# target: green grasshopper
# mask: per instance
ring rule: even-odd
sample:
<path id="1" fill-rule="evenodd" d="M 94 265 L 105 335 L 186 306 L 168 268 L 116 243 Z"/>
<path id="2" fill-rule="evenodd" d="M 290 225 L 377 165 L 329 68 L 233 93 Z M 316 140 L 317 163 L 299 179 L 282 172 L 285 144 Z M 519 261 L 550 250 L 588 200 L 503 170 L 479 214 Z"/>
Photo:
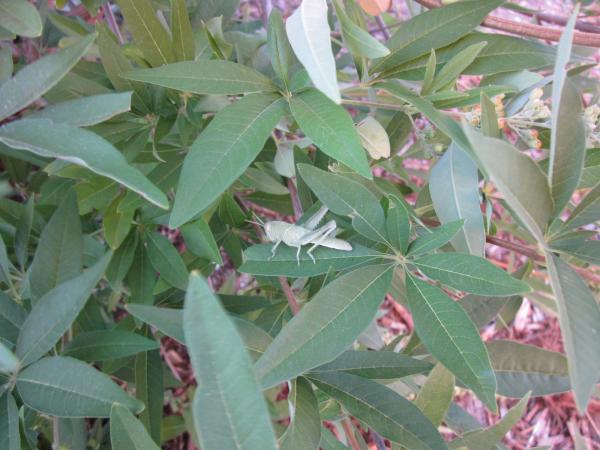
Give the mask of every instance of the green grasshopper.
<path id="1" fill-rule="evenodd" d="M 282 242 L 291 247 L 297 247 L 296 258 L 299 266 L 300 262 L 300 253 L 303 245 L 312 244 L 307 253 L 314 263 L 316 262 L 312 252 L 319 246 L 345 251 L 352 251 L 352 246 L 348 242 L 334 237 L 337 227 L 335 220 L 331 220 L 319 228 L 316 228 L 329 209 L 323 205 L 314 215 L 301 225 L 292 224 L 287 222 L 279 221 L 271 221 L 264 223 L 259 223 L 264 229 L 266 237 L 269 241 L 274 243 L 271 254 L 270 261 L 275 255 L 277 248 Z"/>

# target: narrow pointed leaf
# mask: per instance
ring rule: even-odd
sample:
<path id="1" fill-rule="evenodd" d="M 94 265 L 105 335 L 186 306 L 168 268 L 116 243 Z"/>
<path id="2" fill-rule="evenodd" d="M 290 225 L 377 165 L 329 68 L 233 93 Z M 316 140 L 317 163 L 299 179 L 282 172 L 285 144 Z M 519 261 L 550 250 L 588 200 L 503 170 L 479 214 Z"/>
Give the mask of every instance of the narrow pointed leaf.
<path id="1" fill-rule="evenodd" d="M 408 301 L 418 335 L 429 351 L 447 368 L 482 400 L 492 411 L 496 410 L 495 394 L 496 390 L 496 381 L 486 349 L 482 342 L 478 331 L 460 306 L 451 299 L 441 290 L 409 275 L 406 281 Z"/>
<path id="2" fill-rule="evenodd" d="M 340 402 L 349 413 L 363 421 L 384 437 L 413 450 L 442 450 L 448 448 L 435 427 L 416 406 L 394 391 L 373 381 L 345 373 L 340 372 L 328 374 L 311 374 L 310 379 L 322 390 L 328 395 Z"/>
<path id="3" fill-rule="evenodd" d="M 173 46 L 174 56 L 177 61 L 193 60 L 195 57 L 195 45 L 193 32 L 189 17 L 187 12 L 185 0 L 171 0 L 171 31 L 173 39 Z"/>
<path id="4" fill-rule="evenodd" d="M 20 365 L 19 359 L 15 356 L 13 352 L 0 341 L 0 373 L 8 374 L 13 373 L 17 371 Z"/>
<path id="5" fill-rule="evenodd" d="M 35 6 L 25 0 L 0 0 L 0 26 L 20 36 L 32 38 L 40 36 L 42 32 L 42 22 L 39 14 Z"/>
<path id="6" fill-rule="evenodd" d="M 204 210 L 226 190 L 246 169 L 262 149 L 273 128 L 285 113 L 284 102 L 279 96 L 271 94 L 251 94 L 220 111 L 194 143 L 185 159 L 170 220 L 170 228 L 176 228 L 182 225 Z M 197 176 L 202 172 L 202 178 Z"/>
<path id="7" fill-rule="evenodd" d="M 266 77 L 250 67 L 229 61 L 219 60 L 200 60 L 198 61 L 187 61 L 170 64 L 151 69 L 140 69 L 124 74 L 123 77 L 130 80 L 152 84 L 186 92 L 198 94 L 231 95 L 259 92 L 277 92 L 277 87 Z"/>
<path id="8" fill-rule="evenodd" d="M 280 443 L 280 450 L 318 450 L 321 437 L 321 423 L 319 411 L 319 404 L 310 383 L 305 378 L 298 378 L 292 382 L 291 392 L 288 397 L 290 404 L 290 425 L 282 437 Z"/>
<path id="9" fill-rule="evenodd" d="M 442 223 L 446 223 L 461 219 L 465 221 L 463 226 L 451 241 L 452 245 L 457 251 L 483 257 L 485 246 L 485 231 L 483 217 L 480 207 L 479 184 L 477 166 L 467 154 L 455 145 L 451 145 L 432 169 L 429 181 L 429 189 L 436 213 Z"/>
<path id="10" fill-rule="evenodd" d="M 343 5 L 338 1 L 334 1 L 333 4 L 335 8 L 336 14 L 339 20 L 343 39 L 346 44 L 353 55 L 360 57 L 364 57 L 372 59 L 384 57 L 390 54 L 390 50 L 358 25 L 354 23 L 345 11 Z"/>
<path id="11" fill-rule="evenodd" d="M 569 376 L 567 359 L 563 354 L 524 344 L 513 341 L 503 340 L 488 342 L 486 345 L 498 383 L 498 394 L 503 396 L 520 398 L 530 392 L 533 397 L 555 394 L 570 390 Z"/>
<path id="12" fill-rule="evenodd" d="M 483 2 L 469 3 L 460 2 L 439 8 L 435 8 L 418 15 L 406 22 L 390 39 L 387 44 L 392 53 L 374 66 L 373 72 L 384 72 L 392 69 L 419 56 L 430 53 L 431 48 L 435 49 L 447 46 L 471 31 L 481 23 L 490 12 L 502 4 L 504 0 L 492 0 Z"/>
<path id="13" fill-rule="evenodd" d="M 325 0 L 302 0 L 301 4 L 291 16 L 286 20 L 286 30 L 289 41 L 298 59 L 306 69 L 312 81 L 316 88 L 336 103 L 340 103 L 340 95 L 337 82 L 335 61 L 330 42 L 330 30 L 327 17 L 328 6 Z"/>
<path id="14" fill-rule="evenodd" d="M 577 206 L 571 213 L 568 219 L 562 227 L 562 230 L 567 230 L 577 228 L 600 220 L 600 182 L 593 187 L 593 188 Z"/>
<path id="15" fill-rule="evenodd" d="M 444 224 L 419 237 L 410 244 L 407 255 L 412 256 L 428 253 L 439 248 L 449 242 L 463 227 L 464 222 L 462 219 Z"/>
<path id="16" fill-rule="evenodd" d="M 58 285 L 80 274 L 83 266 L 83 239 L 80 219 L 77 204 L 76 196 L 71 191 L 56 210 L 47 224 L 42 231 L 34 257 L 29 270 L 29 282 L 33 305 L 41 297 Z"/>
<path id="17" fill-rule="evenodd" d="M 474 61 L 477 56 L 488 43 L 484 41 L 473 45 L 472 45 L 464 49 L 446 63 L 435 77 L 432 83 L 432 91 L 435 92 L 443 89 L 450 85 L 454 85 L 457 79 L 470 64 Z"/>
<path id="18" fill-rule="evenodd" d="M 536 239 L 542 243 L 547 223 L 551 217 L 554 206 L 547 179 L 537 164 L 527 155 L 519 151 L 512 145 L 499 139 L 486 137 L 474 131 L 469 127 L 465 127 L 474 152 L 481 165 L 481 169 L 487 173 L 509 205 Z"/>
<path id="19" fill-rule="evenodd" d="M 151 263 L 154 268 L 167 283 L 181 290 L 185 290 L 187 286 L 188 272 L 187 268 L 181 256 L 168 238 L 158 233 L 152 233 L 148 235 L 147 246 L 149 258 Z"/>
<path id="20" fill-rule="evenodd" d="M 126 357 L 142 352 L 153 350 L 159 348 L 158 344 L 153 340 L 147 338 L 139 334 L 116 330 L 100 331 L 92 331 L 79 334 L 72 339 L 67 345 L 63 351 L 63 355 L 73 357 L 85 361 L 101 361 Z"/>
<path id="21" fill-rule="evenodd" d="M 92 291 L 102 276 L 113 254 L 109 252 L 100 259 L 95 265 L 78 276 L 58 285 L 39 299 L 23 324 L 19 336 L 16 349 L 16 354 L 21 360 L 23 365 L 31 364 L 51 349 L 54 345 L 67 330 L 85 305 Z"/>
<path id="22" fill-rule="evenodd" d="M 0 394 L 0 448 L 7 450 L 21 450 L 21 442 L 19 428 L 19 412 L 14 398 L 10 392 L 7 390 Z"/>
<path id="23" fill-rule="evenodd" d="M 174 61 L 174 55 L 172 47 L 172 42 L 169 34 L 156 15 L 152 4 L 150 0 L 118 0 L 117 2 L 125 19 L 126 26 L 132 34 L 137 45 L 142 52 L 146 60 L 153 66 L 158 66 L 169 63 Z"/>
<path id="24" fill-rule="evenodd" d="M 234 325 L 205 281 L 197 273 L 192 273 L 185 301 L 184 328 L 185 338 L 195 376 L 201 388 L 196 391 L 193 402 L 194 422 L 200 441 L 200 446 L 206 450 L 234 449 L 241 450 L 253 450 L 257 449 L 274 450 L 276 445 L 265 402 L 255 377 L 250 358 Z"/>
<path id="25" fill-rule="evenodd" d="M 73 358 L 57 356 L 42 359 L 27 368 L 17 376 L 17 389 L 24 403 L 31 408 L 48 415 L 59 417 L 81 418 L 98 417 L 109 417 L 113 404 L 119 404 L 138 414 L 145 407 L 142 403 L 128 395 L 106 375 L 87 364 Z"/>
<path id="26" fill-rule="evenodd" d="M 596 300 L 580 276 L 566 263 L 547 251 L 546 256 L 552 289 L 555 295 L 558 312 L 559 322 L 569 365 L 569 373 L 576 403 L 579 411 L 584 412 L 597 382 L 600 371 L 600 331 L 597 325 L 600 320 L 600 308 Z"/>
<path id="27" fill-rule="evenodd" d="M 298 164 L 297 168 L 302 178 L 319 199 L 334 213 L 352 217 L 352 223 L 355 230 L 373 241 L 387 243 L 385 232 L 385 219 L 383 211 L 376 197 L 365 187 L 359 183 L 341 175 L 329 173 L 306 164 Z"/>
<path id="28" fill-rule="evenodd" d="M 441 364 L 439 362 L 430 373 L 426 381 L 415 400 L 415 404 L 423 413 L 435 426 L 439 426 L 444 418 L 449 407 L 452 402 L 454 395 L 455 379 L 453 374 Z"/>
<path id="29" fill-rule="evenodd" d="M 0 86 L 0 120 L 4 119 L 27 106 L 46 92 L 60 81 L 86 52 L 95 39 L 95 35 L 90 35 L 70 46 L 57 52 L 48 55 L 31 64 L 27 65 L 12 78 Z"/>
<path id="30" fill-rule="evenodd" d="M 529 286 L 522 281 L 511 276 L 506 272 L 483 258 L 465 254 L 455 253 L 445 253 L 421 257 L 413 262 L 426 276 L 457 289 L 484 296 L 502 296 L 518 294 L 529 291 Z"/>
<path id="31" fill-rule="evenodd" d="M 329 373 L 341 371 L 365 378 L 376 379 L 389 379 L 400 378 L 411 375 L 428 372 L 432 368 L 432 364 L 428 362 L 390 351 L 360 351 L 348 350 L 332 361 L 312 369 L 310 373 Z"/>
<path id="32" fill-rule="evenodd" d="M 499 443 L 509 430 L 520 420 L 524 413 L 530 396 L 527 393 L 514 407 L 510 409 L 498 423 L 484 430 L 474 431 L 466 434 L 462 437 L 451 441 L 450 448 L 455 449 L 459 449 L 465 447 L 471 449 L 491 450 L 497 448 L 495 444 Z"/>
<path id="33" fill-rule="evenodd" d="M 238 269 L 242 272 L 258 275 L 299 277 L 320 275 L 332 270 L 338 271 L 369 263 L 373 263 L 381 259 L 385 255 L 375 250 L 356 244 L 352 244 L 352 251 L 344 251 L 320 247 L 313 252 L 316 263 L 303 251 L 300 256 L 299 265 L 296 258 L 296 249 L 283 244 L 278 247 L 275 256 L 271 259 L 271 251 L 274 244 L 259 244 L 246 249 L 244 253 L 244 264 Z"/>
<path id="34" fill-rule="evenodd" d="M 390 284 L 393 266 L 387 265 L 374 265 L 361 268 L 340 277 L 330 283 L 324 288 L 286 325 L 256 364 L 255 369 L 264 387 L 270 387 L 282 382 L 296 377 L 311 369 L 334 359 L 346 350 L 367 327 L 372 320 Z"/>
<path id="35" fill-rule="evenodd" d="M 550 162 L 548 173 L 552 196 L 554 203 L 554 216 L 558 216 L 569 201 L 580 180 L 584 164 L 586 143 L 585 130 L 582 114 L 582 104 L 580 96 L 574 84 L 567 77 L 567 65 L 571 58 L 571 52 L 574 29 L 580 7 L 576 7 L 572 13 L 565 27 L 558 46 L 557 55 L 554 71 L 554 78 L 552 86 L 552 120 L 550 154 Z"/>
<path id="36" fill-rule="evenodd" d="M 183 236 L 187 249 L 195 255 L 199 257 L 207 258 L 216 263 L 222 265 L 223 263 L 218 244 L 217 243 L 208 224 L 202 219 L 200 219 L 192 223 L 187 224 L 181 227 L 181 232 Z"/>
<path id="37" fill-rule="evenodd" d="M 114 450 L 159 450 L 159 447 L 154 443 L 141 422 L 132 414 L 130 410 L 118 404 L 112 406 L 110 413 L 110 432 L 111 448 Z"/>
<path id="38" fill-rule="evenodd" d="M 294 66 L 298 63 L 285 31 L 285 25 L 280 12 L 276 7 L 270 13 L 267 39 L 267 43 L 272 67 L 277 75 L 282 81 L 287 90 L 289 88 L 290 80 L 290 72 Z"/>
<path id="39" fill-rule="evenodd" d="M 0 128 L 0 141 L 14 148 L 31 152 L 40 156 L 67 161 L 84 167 L 98 174 L 112 179 L 122 184 L 140 195 L 150 202 L 164 209 L 168 208 L 168 201 L 164 193 L 155 186 L 137 169 L 129 165 L 122 154 L 106 140 L 90 131 L 81 129 L 65 124 L 58 124 L 46 119 L 23 119 L 8 124 Z"/>
<path id="40" fill-rule="evenodd" d="M 373 178 L 358 134 L 355 128 L 351 117 L 341 106 L 337 105 L 319 91 L 311 89 L 292 96 L 289 101 L 292 114 L 305 134 L 326 154 L 351 168 L 361 175 L 367 178 Z"/>
<path id="41" fill-rule="evenodd" d="M 411 225 L 408 211 L 402 202 L 395 196 L 389 197 L 392 201 L 388 210 L 388 215 L 386 221 L 386 227 L 387 237 L 390 243 L 395 249 L 399 250 L 402 254 L 406 254 L 409 243 L 411 232 Z"/>
<path id="42" fill-rule="evenodd" d="M 156 349 L 136 354 L 134 365 L 134 378 L 136 390 L 135 395 L 138 400 L 142 402 L 145 406 L 144 410 L 139 414 L 139 419 L 154 442 L 159 444 L 161 440 L 160 431 L 161 423 L 162 419 L 165 389 L 164 382 L 164 364 L 159 351 Z M 146 329 L 147 336 L 149 334 Z"/>

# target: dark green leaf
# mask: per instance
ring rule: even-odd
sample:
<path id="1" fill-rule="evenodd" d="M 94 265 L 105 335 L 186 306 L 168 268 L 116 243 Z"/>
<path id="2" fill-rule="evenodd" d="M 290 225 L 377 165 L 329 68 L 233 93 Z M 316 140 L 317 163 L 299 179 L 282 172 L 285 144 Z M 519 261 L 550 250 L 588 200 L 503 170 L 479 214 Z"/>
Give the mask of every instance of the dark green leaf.
<path id="1" fill-rule="evenodd" d="M 529 291 L 529 287 L 526 283 L 511 276 L 506 272 L 483 258 L 471 255 L 456 253 L 442 253 L 421 257 L 413 262 L 426 276 L 457 289 L 484 296 L 501 296 L 512 295 Z"/>
<path id="2" fill-rule="evenodd" d="M 321 437 L 321 423 L 319 411 L 319 404 L 310 383 L 305 378 L 298 378 L 292 382 L 292 385 L 288 399 L 290 403 L 290 424 L 288 428 L 281 438 L 280 445 L 280 450 L 318 450 Z"/>
<path id="3" fill-rule="evenodd" d="M 200 219 L 194 222 L 184 225 L 180 229 L 184 239 L 187 249 L 196 256 L 209 259 L 218 264 L 223 264 L 219 248 L 208 224 L 202 219 Z"/>
<path id="4" fill-rule="evenodd" d="M 7 450 L 21 450 L 21 442 L 19 428 L 19 412 L 15 401 L 11 393 L 7 390 L 0 394 L 0 448 Z"/>
<path id="5" fill-rule="evenodd" d="M 167 283 L 184 291 L 187 286 L 188 272 L 187 268 L 182 258 L 172 243 L 164 236 L 155 232 L 148 234 L 147 247 L 149 258 L 151 263 L 154 268 Z"/>
<path id="6" fill-rule="evenodd" d="M 4 344 L 0 341 L 0 373 L 8 374 L 17 372 L 19 368 L 20 364 L 19 360 L 9 348 Z"/>
<path id="7" fill-rule="evenodd" d="M 311 374 L 310 379 L 322 390 L 328 395 L 339 401 L 351 414 L 363 421 L 384 437 L 401 444 L 412 450 L 439 450 L 447 449 L 446 444 L 434 426 L 421 412 L 416 406 L 394 391 L 373 381 L 345 373 L 341 372 L 328 374 Z"/>
<path id="8" fill-rule="evenodd" d="M 457 79 L 463 72 L 466 68 L 470 66 L 477 56 L 488 43 L 484 41 L 467 47 L 462 50 L 445 64 L 435 77 L 432 83 L 432 91 L 435 92 L 454 85 Z"/>
<path id="9" fill-rule="evenodd" d="M 461 219 L 441 225 L 440 226 L 421 236 L 411 243 L 408 250 L 407 256 L 413 256 L 428 253 L 439 248 L 447 243 L 463 228 L 464 220 Z"/>
<path id="10" fill-rule="evenodd" d="M 0 86 L 0 120 L 4 119 L 25 107 L 49 90 L 64 77 L 89 48 L 95 39 L 95 35 L 91 35 L 58 52 L 50 54 L 31 64 L 27 65 L 12 78 Z"/>
<path id="11" fill-rule="evenodd" d="M 142 423 L 126 408 L 118 404 L 112 406 L 110 413 L 110 432 L 111 448 L 114 450 L 159 450 L 159 448 L 152 440 L 146 431 Z"/>
<path id="12" fill-rule="evenodd" d="M 428 372 L 432 368 L 432 364 L 428 362 L 390 351 L 358 351 L 348 350 L 330 362 L 312 369 L 310 373 L 329 373 L 341 371 L 356 375 L 364 378 L 377 379 L 391 379 L 400 378 L 415 374 Z"/>
<path id="13" fill-rule="evenodd" d="M 358 134 L 355 128 L 351 117 L 345 110 L 319 91 L 311 89 L 291 97 L 289 101 L 291 112 L 303 132 L 326 154 L 351 168 L 361 175 L 367 178 L 373 178 Z"/>
<path id="14" fill-rule="evenodd" d="M 85 361 L 101 361 L 126 357 L 142 352 L 156 349 L 160 346 L 154 341 L 144 337 L 138 334 L 124 331 L 114 330 L 103 330 L 101 331 L 92 331 L 79 334 L 72 339 L 67 345 L 63 351 L 64 355 L 76 358 Z"/>
<path id="15" fill-rule="evenodd" d="M 25 150 L 44 157 L 68 161 L 87 168 L 96 173 L 119 182 L 161 208 L 167 209 L 169 204 L 165 194 L 157 188 L 137 169 L 129 165 L 122 154 L 106 140 L 87 130 L 76 128 L 66 124 L 58 124 L 46 119 L 24 119 L 7 124 L 0 128 L 0 141 L 14 148 Z"/>
<path id="16" fill-rule="evenodd" d="M 186 342 L 197 381 L 202 388 L 196 391 L 193 402 L 194 422 L 200 441 L 200 446 L 206 450 L 237 449 L 253 450 L 257 449 L 274 450 L 276 445 L 266 406 L 254 374 L 249 356 L 243 346 L 242 340 L 218 300 L 211 291 L 208 285 L 199 275 L 192 273 L 185 301 L 184 328 Z"/>
<path id="17" fill-rule="evenodd" d="M 388 216 L 386 222 L 386 230 L 388 239 L 391 245 L 403 254 L 406 254 L 411 233 L 411 228 L 409 214 L 403 203 L 396 196 L 390 196 L 392 201 L 388 210 Z"/>
<path id="18" fill-rule="evenodd" d="M 43 295 L 35 305 L 22 326 L 17 343 L 16 352 L 24 365 L 34 362 L 54 346 L 54 345 L 67 330 L 85 305 L 93 289 L 101 278 L 110 260 L 112 253 L 108 251 L 95 265 L 78 276 L 58 285 Z"/>
<path id="19" fill-rule="evenodd" d="M 135 373 L 136 398 L 145 404 L 145 408 L 141 413 L 139 418 L 154 442 L 159 445 L 161 438 L 160 434 L 162 419 L 165 389 L 163 380 L 164 376 L 164 365 L 159 350 L 152 350 L 137 354 L 134 365 Z"/>
<path id="20" fill-rule="evenodd" d="M 385 219 L 383 211 L 376 197 L 365 187 L 359 183 L 341 175 L 326 172 L 306 164 L 298 164 L 297 168 L 302 178 L 319 199 L 333 212 L 337 214 L 351 216 L 353 226 L 357 232 L 374 241 L 386 243 L 391 247 L 385 236 Z"/>
<path id="21" fill-rule="evenodd" d="M 262 149 L 273 128 L 285 112 L 284 102 L 279 96 L 272 94 L 254 94 L 245 97 L 222 110 L 211 122 L 194 143 L 185 159 L 170 220 L 170 228 L 176 228 L 182 225 L 204 210 L 242 174 Z M 197 177 L 200 172 L 202 177 Z"/>
<path id="22" fill-rule="evenodd" d="M 195 45 L 193 32 L 189 17 L 187 12 L 185 0 L 171 0 L 171 30 L 173 38 L 173 44 L 174 56 L 177 61 L 193 60 L 195 57 Z"/>
<path id="23" fill-rule="evenodd" d="M 409 275 L 406 281 L 408 301 L 418 335 L 429 351 L 484 402 L 493 412 L 497 409 L 495 400 L 496 382 L 486 349 L 482 342 L 478 331 L 460 306 L 452 300 L 441 290 Z"/>
<path id="24" fill-rule="evenodd" d="M 22 371 L 17 378 L 17 389 L 24 403 L 31 408 L 42 413 L 58 417 L 84 418 L 95 417 L 109 417 L 112 405 L 116 403 L 125 407 L 136 413 L 143 409 L 144 405 L 128 395 L 116 384 L 109 377 L 86 364 L 73 358 L 56 356 L 44 358 Z"/>
<path id="25" fill-rule="evenodd" d="M 269 20 L 267 42 L 272 66 L 276 74 L 282 81 L 287 90 L 289 89 L 290 77 L 290 71 L 298 62 L 289 43 L 285 30 L 285 25 L 280 12 L 277 8 L 274 8 L 269 16 Z"/>
<path id="26" fill-rule="evenodd" d="M 198 94 L 229 95 L 258 92 L 276 92 L 277 88 L 269 79 L 252 68 L 237 63 L 220 60 L 200 60 L 198 61 L 187 61 L 170 64 L 151 69 L 140 69 L 127 73 L 123 77 L 130 80 L 147 83 L 187 92 Z"/>
<path id="27" fill-rule="evenodd" d="M 256 364 L 255 369 L 264 387 L 270 387 L 300 375 L 309 370 L 334 359 L 346 350 L 366 328 L 373 318 L 390 284 L 393 266 L 387 265 L 374 265 L 361 268 L 340 277 L 330 283 L 324 288 L 286 325 Z"/>

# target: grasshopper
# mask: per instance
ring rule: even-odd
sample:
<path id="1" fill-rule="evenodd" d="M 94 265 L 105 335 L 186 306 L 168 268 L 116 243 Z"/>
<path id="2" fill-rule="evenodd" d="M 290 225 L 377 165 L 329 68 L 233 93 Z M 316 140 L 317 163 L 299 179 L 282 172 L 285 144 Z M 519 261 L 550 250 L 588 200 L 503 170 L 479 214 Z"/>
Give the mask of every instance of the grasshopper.
<path id="1" fill-rule="evenodd" d="M 274 243 L 270 259 L 275 256 L 277 248 L 282 242 L 291 247 L 297 247 L 296 258 L 299 266 L 300 262 L 300 253 L 303 245 L 312 244 L 307 253 L 314 263 L 317 263 L 312 253 L 318 246 L 347 251 L 353 250 L 351 244 L 346 241 L 334 237 L 337 227 L 335 220 L 331 220 L 319 228 L 316 228 L 329 209 L 323 205 L 314 215 L 301 225 L 292 224 L 287 222 L 279 221 L 271 221 L 259 224 L 264 228 L 266 237 L 269 241 Z"/>

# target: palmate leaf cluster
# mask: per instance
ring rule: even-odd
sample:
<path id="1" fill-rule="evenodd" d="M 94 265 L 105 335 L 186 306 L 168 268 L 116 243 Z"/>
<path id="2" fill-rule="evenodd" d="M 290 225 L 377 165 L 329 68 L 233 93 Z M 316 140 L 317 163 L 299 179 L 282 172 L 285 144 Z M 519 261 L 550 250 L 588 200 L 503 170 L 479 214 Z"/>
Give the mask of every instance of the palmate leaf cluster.
<path id="1" fill-rule="evenodd" d="M 39 9 L 24 0 L 0 0 L 0 158 L 3 166 L 0 211 L 0 449 L 55 448 L 154 449 L 184 433 L 203 450 L 242 449 L 330 450 L 365 444 L 355 424 L 390 442 L 393 449 L 502 448 L 501 439 L 522 416 L 531 397 L 572 391 L 579 410 L 584 413 L 600 377 L 600 311 L 596 295 L 600 244 L 594 237 L 600 217 L 600 160 L 580 98 L 584 91 L 597 101 L 597 86 L 584 77 L 587 60 L 573 49 L 574 12 L 557 47 L 507 35 L 483 33 L 477 26 L 504 0 L 463 1 L 415 14 L 382 43 L 367 31 L 372 19 L 352 0 L 304 0 L 287 20 L 275 9 L 266 21 L 233 17 L 239 2 L 118 0 L 111 6 L 124 23 L 99 22 L 94 26 L 60 10 Z M 351 251 L 320 247 L 311 256 L 282 244 L 273 257 L 254 214 L 305 221 L 324 205 Z M 497 327 L 513 318 L 524 296 L 559 319 L 565 354 L 506 340 L 483 342 L 479 330 L 497 318 Z M 497 396 L 520 399 L 497 424 L 486 429 L 452 400 L 457 389 L 469 389 L 491 412 L 497 412 Z M 409 310 L 415 325 L 411 335 L 384 341 L 377 322 L 386 294 Z M 519 266 L 499 267 L 485 257 L 486 240 L 501 232 L 516 236 Z M 165 335 L 186 347 L 197 386 L 183 385 L 164 360 Z M 34 61 L 12 58 L 27 43 L 55 50 Z M 539 97 L 551 99 L 551 117 L 522 119 Z M 418 175 L 403 166 L 405 158 L 431 159 L 432 168 Z M 478 88 L 456 89 L 460 75 L 482 75 Z M 85 0 L 84 8 L 108 14 L 109 2 Z M 458 436 L 446 441 L 437 428 L 443 423 Z M 217 287 L 206 279 L 217 269 L 221 277 Z M 526 137 L 538 137 L 533 155 Z M 288 400 L 276 399 L 286 384 Z M 515 141 L 499 131 L 511 127 Z"/>

